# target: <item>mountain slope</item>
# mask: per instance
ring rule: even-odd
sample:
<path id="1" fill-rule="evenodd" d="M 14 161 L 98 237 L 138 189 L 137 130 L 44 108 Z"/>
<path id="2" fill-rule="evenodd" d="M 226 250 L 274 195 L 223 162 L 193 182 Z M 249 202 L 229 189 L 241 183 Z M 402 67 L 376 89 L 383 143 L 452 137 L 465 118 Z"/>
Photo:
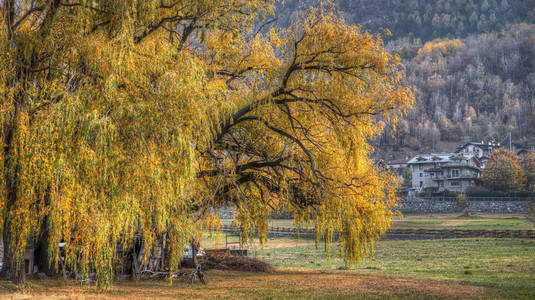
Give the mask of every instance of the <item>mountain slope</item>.
<path id="1" fill-rule="evenodd" d="M 379 0 L 335 0 L 334 5 L 341 11 L 348 22 L 361 24 L 364 30 L 381 33 L 387 27 L 393 35 L 385 37 L 389 51 L 400 54 L 406 67 L 407 81 L 413 88 L 416 99 L 414 108 L 400 125 L 394 134 L 387 128 L 386 132 L 374 142 L 379 156 L 387 159 L 400 157 L 423 151 L 452 151 L 458 143 L 468 140 L 494 140 L 500 143 L 510 131 L 518 147 L 535 145 L 535 22 L 535 0 L 529 0 Z M 279 26 L 287 26 L 299 10 L 322 2 L 315 0 L 286 0 L 279 4 L 277 12 Z"/>

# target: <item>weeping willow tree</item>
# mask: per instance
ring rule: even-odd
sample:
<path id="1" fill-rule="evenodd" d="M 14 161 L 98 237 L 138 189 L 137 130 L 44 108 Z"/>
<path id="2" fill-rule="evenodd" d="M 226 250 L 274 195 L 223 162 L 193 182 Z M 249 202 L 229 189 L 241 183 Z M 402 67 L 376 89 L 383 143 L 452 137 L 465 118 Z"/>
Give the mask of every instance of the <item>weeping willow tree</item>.
<path id="1" fill-rule="evenodd" d="M 400 59 L 385 52 L 380 36 L 361 32 L 358 26 L 347 25 L 338 15 L 323 9 L 311 10 L 287 30 L 259 30 L 258 24 L 272 13 L 272 1 L 223 0 L 135 1 L 118 0 L 74 1 L 2 1 L 0 75 L 0 208 L 4 249 L 4 265 L 0 276 L 24 285 L 23 256 L 27 244 L 42 240 L 47 246 L 47 259 L 56 269 L 59 264 L 84 278 L 95 271 L 99 287 L 111 284 L 117 247 L 128 249 L 141 238 L 149 255 L 155 243 L 164 235 L 170 250 L 169 270 L 176 268 L 186 245 L 214 223 L 214 214 L 220 206 L 235 205 L 244 239 L 257 229 L 264 240 L 269 213 L 287 209 L 294 213 L 297 222 L 314 218 L 318 238 L 340 235 L 340 248 L 350 264 L 356 262 L 388 228 L 396 200 L 394 193 L 396 182 L 392 175 L 376 167 L 370 159 L 369 140 L 381 132 L 384 121 L 395 123 L 412 101 L 410 92 L 402 83 Z M 65 242 L 65 263 L 59 259 L 58 242 Z"/>
<path id="2" fill-rule="evenodd" d="M 235 33 L 252 22 L 259 12 L 270 9 L 270 3 L 263 1 L 222 0 L 218 1 L 82 1 L 29 1 L 2 0 L 1 4 L 0 33 L 0 138 L 0 207 L 4 249 L 4 261 L 1 276 L 22 285 L 25 281 L 23 256 L 26 246 L 46 233 L 50 263 L 56 266 L 60 263 L 57 242 L 66 242 L 65 267 L 84 278 L 91 272 L 96 272 L 98 286 L 105 286 L 112 281 L 113 261 L 117 245 L 127 248 L 131 245 L 135 234 L 140 234 L 148 249 L 161 233 L 166 232 L 175 265 L 195 229 L 195 220 L 190 217 L 191 182 L 195 180 L 197 167 L 196 148 L 210 142 L 211 118 L 230 112 L 231 107 L 219 98 L 226 88 L 206 74 L 204 57 L 182 46 L 191 38 L 203 39 L 202 35 L 213 30 Z"/>
<path id="3" fill-rule="evenodd" d="M 328 9 L 323 7 L 305 12 L 290 29 L 279 32 L 271 31 L 263 36 L 254 35 L 234 45 L 223 31 L 207 44 L 207 51 L 212 59 L 208 68 L 225 80 L 229 91 L 227 95 L 235 104 L 236 109 L 219 126 L 210 147 L 199 153 L 200 170 L 198 180 L 202 195 L 197 198 L 200 215 L 210 208 L 226 205 L 235 206 L 237 213 L 237 219 L 244 241 L 259 231 L 261 240 L 266 238 L 268 219 L 272 212 L 288 211 L 294 214 L 296 225 L 314 220 L 317 241 L 323 237 L 329 244 L 335 236 L 339 236 L 339 248 L 348 265 L 356 264 L 363 255 L 371 253 L 375 241 L 388 230 L 397 200 L 395 190 L 398 184 L 394 176 L 374 163 L 368 156 L 374 151 L 368 142 L 382 132 L 385 121 L 394 125 L 412 103 L 412 93 L 401 82 L 403 75 L 399 57 L 386 53 L 380 36 L 363 33 L 358 26 L 346 24 L 343 19 Z"/>

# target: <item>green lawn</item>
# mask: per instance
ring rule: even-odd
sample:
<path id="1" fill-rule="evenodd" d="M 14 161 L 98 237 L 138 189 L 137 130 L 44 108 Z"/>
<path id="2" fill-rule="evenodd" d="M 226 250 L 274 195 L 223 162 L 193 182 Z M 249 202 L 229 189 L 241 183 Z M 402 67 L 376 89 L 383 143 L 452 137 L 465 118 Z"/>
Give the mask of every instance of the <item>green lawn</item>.
<path id="1" fill-rule="evenodd" d="M 491 288 L 494 297 L 502 298 L 535 299 L 535 240 L 521 239 L 470 238 L 460 239 L 409 241 L 383 241 L 376 243 L 374 259 L 365 258 L 352 272 L 359 274 L 372 274 L 406 276 L 412 278 L 445 280 L 457 283 Z M 329 271 L 344 267 L 345 263 L 338 255 L 337 245 L 331 245 L 332 260 L 328 260 L 322 244 L 317 250 L 312 241 L 304 239 L 292 242 L 291 238 L 269 240 L 264 249 L 256 250 L 262 246 L 256 244 L 251 247 L 252 254 L 279 268 L 318 270 Z M 535 230 L 535 224 L 519 214 L 477 214 L 468 217 L 457 214 L 436 214 L 432 215 L 409 215 L 393 220 L 392 228 L 408 228 L 496 230 Z M 270 227 L 293 227 L 293 220 L 271 220 Z M 230 225 L 231 219 L 224 222 Z"/>
<path id="2" fill-rule="evenodd" d="M 535 223 L 529 220 L 525 216 L 519 215 L 484 215 L 472 217 L 457 216 L 449 214 L 448 215 L 408 216 L 394 219 L 392 225 L 393 228 L 403 228 L 448 229 L 499 230 L 535 230 Z"/>
<path id="3" fill-rule="evenodd" d="M 516 230 L 535 230 L 535 223 L 531 222 L 527 220 L 518 220 L 504 219 L 502 220 L 478 220 L 470 221 L 466 223 L 461 226 L 467 229 L 477 228 L 486 229 L 493 229 Z"/>
<path id="4" fill-rule="evenodd" d="M 517 214 L 477 214 L 470 217 L 462 216 L 459 214 L 434 214 L 430 215 L 408 215 L 401 217 L 394 217 L 392 224 L 392 228 L 423 229 L 462 229 L 485 230 L 535 230 L 535 222 L 528 220 L 525 215 Z M 282 227 L 291 228 L 295 227 L 293 220 L 281 219 L 269 220 L 269 227 Z M 227 225 L 232 224 L 233 220 L 226 219 L 221 221 Z M 306 228 L 307 224 L 302 224 L 301 227 Z M 309 227 L 313 227 L 313 223 L 308 225 Z"/>
<path id="5" fill-rule="evenodd" d="M 420 241 L 381 241 L 376 244 L 374 259 L 365 258 L 353 272 L 361 274 L 386 274 L 406 276 L 413 278 L 448 280 L 463 284 L 482 286 L 491 288 L 496 297 L 524 299 L 535 299 L 535 240 L 478 238 L 480 239 L 430 240 Z M 319 250 L 312 245 L 303 246 L 258 250 L 256 256 L 279 268 L 297 268 L 330 270 L 339 268 L 344 266 L 344 262 L 337 254 L 337 247 L 333 245 L 331 249 L 333 253 L 332 260 L 328 260 L 321 246 Z"/>

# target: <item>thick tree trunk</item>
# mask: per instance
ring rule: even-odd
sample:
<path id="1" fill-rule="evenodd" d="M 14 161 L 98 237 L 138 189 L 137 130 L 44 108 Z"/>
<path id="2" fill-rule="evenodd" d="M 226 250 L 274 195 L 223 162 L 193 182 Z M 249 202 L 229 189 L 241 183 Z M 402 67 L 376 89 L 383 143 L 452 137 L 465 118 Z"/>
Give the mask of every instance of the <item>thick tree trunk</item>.
<path id="1" fill-rule="evenodd" d="M 24 257 L 20 257 L 16 260 L 17 256 L 13 252 L 11 245 L 12 232 L 11 227 L 7 218 L 4 221 L 3 244 L 4 248 L 3 263 L 2 269 L 0 272 L 0 279 L 10 281 L 14 283 L 19 286 L 26 286 L 26 278 Z"/>
<path id="2" fill-rule="evenodd" d="M 139 281 L 140 279 L 140 269 L 138 261 L 138 256 L 135 250 L 135 245 L 132 254 L 132 276 L 135 281 Z"/>
<path id="3" fill-rule="evenodd" d="M 46 214 L 41 223 L 38 239 L 38 243 L 34 258 L 36 263 L 38 267 L 38 271 L 45 274 L 49 276 L 53 276 L 58 275 L 58 270 L 51 265 L 51 260 L 49 256 L 49 249 L 50 245 L 49 238 L 48 222 L 49 218 Z M 50 205 L 50 188 L 47 188 L 45 195 L 45 205 L 48 206 Z M 59 247 L 59 245 L 51 245 L 54 247 Z M 62 264 L 62 270 L 64 269 Z"/>
<path id="4" fill-rule="evenodd" d="M 166 250 L 165 252 L 166 246 L 167 232 L 164 232 L 162 239 L 161 254 L 160 269 L 162 272 L 165 268 L 165 258 Z"/>
<path id="5" fill-rule="evenodd" d="M 49 276 L 54 276 L 58 274 L 57 270 L 51 266 L 50 262 L 50 258 L 48 253 L 49 241 L 49 234 L 48 230 L 47 225 L 48 218 L 46 216 L 41 225 L 41 228 L 39 236 L 38 246 L 35 253 L 35 261 L 38 267 L 38 271 L 45 274 Z"/>
<path id="6" fill-rule="evenodd" d="M 143 265 L 144 247 L 143 238 L 139 239 L 139 251 L 136 250 L 138 246 L 138 244 L 137 239 L 134 243 L 132 251 L 132 276 L 134 280 L 139 281 L 140 279 L 141 272 L 143 271 Z"/>
<path id="7" fill-rule="evenodd" d="M 13 225 L 11 221 L 11 211 L 17 202 L 17 198 L 18 192 L 15 180 L 17 177 L 18 169 L 15 162 L 10 159 L 11 154 L 14 147 L 13 142 L 13 136 L 15 129 L 15 125 L 11 124 L 7 129 L 4 142 L 3 153 L 4 157 L 7 158 L 4 162 L 4 169 L 2 170 L 5 180 L 5 186 L 7 190 L 7 201 L 5 207 L 5 213 L 3 221 L 3 238 L 4 250 L 2 270 L 0 272 L 0 279 L 8 280 L 20 286 L 26 285 L 25 266 L 24 257 L 17 256 L 12 246 L 12 240 L 15 236 L 13 230 Z M 13 120 L 16 120 L 19 112 L 19 108 L 17 106 Z M 15 166 L 15 174 L 11 174 L 11 167 Z"/>
<path id="8" fill-rule="evenodd" d="M 204 274 L 202 273 L 201 266 L 198 261 L 197 256 L 199 248 L 199 244 L 194 241 L 191 242 L 192 254 L 192 258 L 194 270 L 193 270 L 190 281 L 191 281 L 192 285 L 194 282 L 196 277 L 198 277 L 201 282 L 201 283 L 206 284 L 205 277 L 204 279 Z"/>

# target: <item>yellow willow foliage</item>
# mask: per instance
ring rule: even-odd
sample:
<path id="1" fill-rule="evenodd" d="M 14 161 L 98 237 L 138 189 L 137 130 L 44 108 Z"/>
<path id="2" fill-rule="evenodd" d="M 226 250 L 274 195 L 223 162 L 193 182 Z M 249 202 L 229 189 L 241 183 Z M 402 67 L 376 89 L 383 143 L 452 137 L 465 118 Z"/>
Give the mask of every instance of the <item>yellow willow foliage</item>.
<path id="1" fill-rule="evenodd" d="M 361 32 L 359 26 L 347 25 L 338 15 L 319 9 L 313 9 L 289 30 L 280 32 L 271 31 L 267 36 L 256 36 L 245 46 L 231 44 L 237 40 L 221 34 L 207 38 L 208 54 L 212 59 L 210 67 L 225 70 L 219 74 L 229 75 L 227 82 L 232 89 L 226 94 L 238 107 L 228 122 L 229 127 L 221 126 L 221 137 L 212 147 L 213 155 L 202 155 L 200 165 L 206 176 L 199 180 L 199 186 L 205 185 L 198 198 L 212 199 L 211 206 L 232 204 L 236 206 L 236 217 L 244 240 L 252 238 L 254 232 L 258 230 L 260 241 L 265 240 L 269 215 L 273 212 L 288 211 L 294 213 L 295 223 L 315 221 L 317 239 L 324 236 L 328 243 L 339 233 L 340 248 L 348 265 L 357 263 L 362 255 L 371 253 L 374 241 L 387 231 L 397 203 L 395 192 L 398 183 L 395 176 L 375 165 L 369 156 L 373 151 L 368 141 L 380 134 L 385 120 L 394 125 L 414 101 L 410 90 L 401 83 L 403 75 L 399 57 L 391 55 L 384 50 L 380 36 Z"/>
<path id="2" fill-rule="evenodd" d="M 58 242 L 66 241 L 66 266 L 84 276 L 96 271 L 99 288 L 111 284 L 117 247 L 130 248 L 137 234 L 143 238 L 148 254 L 160 236 L 166 233 L 171 253 L 171 270 L 177 267 L 187 242 L 200 239 L 203 229 L 218 230 L 217 208 L 234 204 L 243 240 L 252 238 L 256 229 L 264 242 L 271 212 L 293 211 L 296 222 L 315 220 L 317 236 L 325 236 L 329 243 L 336 233 L 340 235 L 340 248 L 350 265 L 372 250 L 373 242 L 388 229 L 396 202 L 396 177 L 374 165 L 369 156 L 373 151 L 367 142 L 379 134 L 385 121 L 395 124 L 412 102 L 412 94 L 401 82 L 403 75 L 400 59 L 384 51 L 381 37 L 361 32 L 360 27 L 347 24 L 333 12 L 313 8 L 288 30 L 257 33 L 253 21 L 266 18 L 273 8 L 271 1 L 228 0 L 134 1 L 98 0 L 94 1 L 1 1 L 3 12 L 13 9 L 14 19 L 4 12 L 0 18 L 0 131 L 2 147 L 0 153 L 0 208 L 4 236 L 13 267 L 20 269 L 24 248 L 40 234 L 43 221 L 49 236 L 49 253 L 55 266 L 59 264 Z"/>
<path id="3" fill-rule="evenodd" d="M 109 285 L 113 278 L 113 264 L 118 243 L 128 250 L 137 233 L 143 237 L 148 256 L 154 241 L 166 232 L 171 250 L 171 268 L 176 268 L 186 245 L 202 227 L 191 214 L 191 199 L 196 193 L 193 184 L 198 169 L 196 148 L 206 149 L 211 140 L 214 126 L 234 109 L 233 104 L 225 101 L 226 85 L 210 76 L 203 56 L 184 46 L 189 35 L 201 42 L 205 32 L 222 30 L 237 34 L 241 26 L 248 28 L 258 12 L 266 13 L 272 10 L 270 1 L 221 0 L 217 1 L 133 1 L 99 0 L 93 1 L 1 1 L 2 15 L 0 19 L 0 133 L 2 150 L 0 154 L 0 210 L 6 251 L 11 263 L 5 267 L 20 270 L 24 250 L 28 242 L 35 243 L 44 221 L 49 235 L 49 252 L 53 264 L 59 264 L 58 242 L 65 241 L 66 266 L 84 277 L 95 270 L 99 288 Z M 210 217 L 203 217 L 208 227 L 218 228 Z"/>

